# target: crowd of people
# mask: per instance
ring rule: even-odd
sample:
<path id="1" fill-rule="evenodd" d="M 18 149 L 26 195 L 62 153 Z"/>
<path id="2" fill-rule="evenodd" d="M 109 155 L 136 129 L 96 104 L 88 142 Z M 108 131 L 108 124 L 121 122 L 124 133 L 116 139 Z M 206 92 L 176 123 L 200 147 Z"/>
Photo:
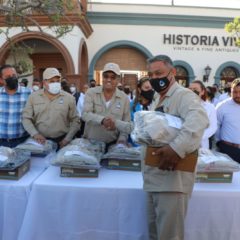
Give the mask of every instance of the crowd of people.
<path id="1" fill-rule="evenodd" d="M 66 79 L 62 79 L 60 72 L 55 68 L 47 68 L 43 73 L 42 80 L 34 79 L 30 89 L 26 78 L 19 82 L 16 70 L 10 65 L 5 65 L 0 68 L 0 146 L 14 147 L 23 142 L 30 136 L 38 142 L 43 144 L 47 138 L 57 143 L 59 148 L 66 146 L 75 136 L 104 141 L 107 147 L 117 143 L 127 145 L 133 142 L 128 136 L 133 128 L 134 112 L 144 110 L 160 111 L 179 117 L 183 120 L 183 125 L 177 137 L 167 145 L 157 148 L 152 154 L 158 156 L 161 160 L 158 168 L 143 164 L 144 189 L 147 193 L 149 236 L 151 240 L 168 239 L 183 239 L 184 233 L 184 218 L 186 214 L 188 199 L 191 194 L 194 183 L 194 173 L 174 170 L 177 164 L 183 159 L 196 152 L 199 147 L 208 148 L 217 148 L 216 150 L 228 154 L 231 158 L 240 163 L 240 78 L 235 79 L 232 83 L 226 85 L 225 93 L 220 93 L 216 84 L 212 86 L 204 86 L 203 82 L 198 80 L 191 82 L 188 88 L 180 86 L 175 79 L 176 71 L 170 58 L 164 55 L 158 55 L 147 60 L 148 75 L 139 79 L 135 91 L 131 91 L 130 86 L 123 86 L 120 80 L 120 67 L 114 63 L 107 63 L 104 67 L 102 73 L 102 86 L 96 86 L 96 81 L 92 80 L 82 86 L 82 92 L 78 91 L 76 84 L 69 83 Z"/>

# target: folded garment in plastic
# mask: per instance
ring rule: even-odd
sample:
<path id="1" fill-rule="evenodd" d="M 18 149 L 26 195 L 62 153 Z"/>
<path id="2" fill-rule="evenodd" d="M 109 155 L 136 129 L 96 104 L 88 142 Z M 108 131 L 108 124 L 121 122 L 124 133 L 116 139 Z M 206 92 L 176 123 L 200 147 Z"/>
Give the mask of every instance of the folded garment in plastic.
<path id="1" fill-rule="evenodd" d="M 17 152 L 13 151 L 15 150 L 8 147 L 5 147 L 1 146 L 0 149 L 0 167 L 5 165 L 10 161 L 14 159 L 15 159 L 16 153 Z"/>
<path id="2" fill-rule="evenodd" d="M 182 126 L 182 120 L 178 117 L 168 114 L 156 111 L 139 111 L 134 114 L 134 129 L 131 134 L 133 141 L 141 144 L 141 143 L 153 146 L 161 146 L 170 142 L 177 136 Z"/>
<path id="3" fill-rule="evenodd" d="M 76 138 L 70 142 L 70 145 L 76 145 L 80 147 L 82 149 L 86 149 L 92 152 L 99 152 L 103 154 L 105 151 L 106 144 L 103 142 L 91 139 L 80 138 Z"/>
<path id="4" fill-rule="evenodd" d="M 115 144 L 117 145 L 113 145 L 109 148 L 107 153 L 103 155 L 101 162 L 101 165 L 109 169 L 123 170 L 136 171 L 141 171 L 141 146 L 137 147 L 128 147 L 122 144 Z"/>
<path id="5" fill-rule="evenodd" d="M 45 156 L 49 154 L 50 152 L 55 151 L 56 151 L 57 147 L 57 144 L 54 142 L 50 140 L 46 140 L 45 143 L 46 144 L 41 144 L 37 142 L 37 141 L 32 138 L 28 138 L 27 140 L 17 146 L 16 145 L 16 149 L 20 149 L 30 151 L 32 156 Z"/>
<path id="6" fill-rule="evenodd" d="M 54 159 L 53 157 L 52 163 L 53 165 L 62 166 L 74 166 L 84 168 L 93 168 L 95 169 L 100 167 L 99 163 L 102 155 L 102 153 L 96 152 L 92 152 L 86 149 L 80 147 L 76 145 L 67 145 L 58 151 L 55 157 Z"/>
<path id="7" fill-rule="evenodd" d="M 129 147 L 125 145 L 121 144 L 115 144 L 115 145 L 110 146 L 107 153 L 103 155 L 102 159 L 111 159 L 134 160 L 141 160 L 141 146 L 135 147 Z"/>
<path id="8" fill-rule="evenodd" d="M 240 164 L 234 161 L 232 158 L 225 154 L 219 152 L 208 150 L 210 149 L 199 148 L 199 153 L 197 165 L 197 172 L 233 172 L 240 171 Z"/>
<path id="9" fill-rule="evenodd" d="M 1 155 L 7 153 L 8 151 L 8 159 L 7 159 L 4 161 L 0 161 L 0 169 L 3 170 L 12 170 L 18 167 L 24 163 L 28 160 L 30 160 L 31 154 L 29 151 L 26 151 L 17 149 L 13 149 L 5 147 L 0 147 L 0 158 L 3 156 L 5 157 L 6 155 Z"/>

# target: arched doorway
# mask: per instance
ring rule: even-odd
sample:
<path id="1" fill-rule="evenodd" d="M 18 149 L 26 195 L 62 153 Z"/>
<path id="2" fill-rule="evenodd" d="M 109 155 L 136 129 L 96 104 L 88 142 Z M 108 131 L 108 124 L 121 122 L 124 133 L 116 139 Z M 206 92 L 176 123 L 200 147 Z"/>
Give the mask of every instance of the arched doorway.
<path id="1" fill-rule="evenodd" d="M 101 85 L 102 81 L 102 70 L 105 64 L 109 62 L 113 62 L 117 63 L 120 67 L 121 71 L 121 83 L 124 85 L 129 85 L 131 89 L 135 89 L 137 83 L 138 77 L 139 79 L 142 75 L 146 75 L 147 71 L 146 66 L 146 58 L 142 53 L 135 49 L 128 47 L 117 47 L 119 48 L 114 48 L 109 50 L 102 55 L 98 60 L 95 66 L 95 72 L 94 70 L 95 78 L 96 82 Z"/>
<path id="2" fill-rule="evenodd" d="M 135 89 L 136 83 L 137 83 L 137 79 L 144 75 L 146 75 L 147 71 L 146 64 L 146 60 L 153 56 L 146 48 L 139 44 L 135 42 L 129 41 L 117 41 L 108 44 L 102 48 L 96 53 L 91 62 L 89 70 L 89 79 L 94 78 L 97 80 L 98 84 L 101 84 L 102 79 L 102 70 L 104 65 L 108 62 L 112 62 L 116 63 L 120 66 L 121 72 L 121 82 L 125 85 L 130 85 L 132 90 Z"/>
<path id="3" fill-rule="evenodd" d="M 32 77 L 36 77 L 41 78 L 43 72 L 45 68 L 50 67 L 55 67 L 59 69 L 64 77 L 68 77 L 68 75 L 74 74 L 74 67 L 73 63 L 72 58 L 65 46 L 59 41 L 55 38 L 47 34 L 36 32 L 31 32 L 27 33 L 22 33 L 14 36 L 11 40 L 12 43 L 21 43 L 32 48 L 34 53 L 28 54 L 28 58 L 29 58 L 33 65 Z M 7 63 L 5 62 L 11 63 L 11 58 L 9 50 L 10 48 L 9 42 L 5 42 L 0 50 L 0 65 Z"/>
<path id="4" fill-rule="evenodd" d="M 227 67 L 223 69 L 220 76 L 221 76 L 220 81 L 220 86 L 221 90 L 224 88 L 227 83 L 230 83 L 239 76 L 239 73 L 236 68 L 232 67 Z"/>
<path id="5" fill-rule="evenodd" d="M 230 61 L 230 62 L 223 63 L 217 70 L 215 76 L 215 84 L 216 82 L 219 86 L 220 90 L 223 90 L 226 84 L 226 83 L 231 82 L 236 78 L 240 77 L 240 64 L 239 64 L 235 62 Z"/>
<path id="6" fill-rule="evenodd" d="M 192 67 L 186 62 L 179 60 L 175 61 L 174 60 L 173 64 L 176 70 L 176 74 L 175 78 L 178 82 L 180 84 L 185 87 L 188 87 L 191 81 L 192 82 L 195 78 L 195 76 Z"/>

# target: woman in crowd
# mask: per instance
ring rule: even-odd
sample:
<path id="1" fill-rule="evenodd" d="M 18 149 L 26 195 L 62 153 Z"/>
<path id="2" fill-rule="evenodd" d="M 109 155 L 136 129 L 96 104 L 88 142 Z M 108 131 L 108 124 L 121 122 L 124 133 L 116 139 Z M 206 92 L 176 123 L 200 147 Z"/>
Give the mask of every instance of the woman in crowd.
<path id="1" fill-rule="evenodd" d="M 154 90 L 153 90 L 148 77 L 144 77 L 139 80 L 137 85 L 136 94 L 135 98 L 131 101 L 130 105 L 131 111 L 131 119 L 133 122 L 134 117 L 134 113 L 141 110 L 148 110 L 151 104 L 154 97 Z"/>
<path id="2" fill-rule="evenodd" d="M 202 105 L 206 111 L 209 119 L 209 127 L 206 129 L 205 130 L 202 138 L 201 145 L 202 148 L 211 148 L 211 143 L 209 140 L 215 133 L 217 129 L 217 122 L 216 111 L 214 105 L 208 101 L 207 102 L 206 96 L 207 98 L 207 92 L 206 88 L 202 82 L 198 80 L 191 82 L 189 88 L 190 89 L 196 93 L 201 99 Z"/>

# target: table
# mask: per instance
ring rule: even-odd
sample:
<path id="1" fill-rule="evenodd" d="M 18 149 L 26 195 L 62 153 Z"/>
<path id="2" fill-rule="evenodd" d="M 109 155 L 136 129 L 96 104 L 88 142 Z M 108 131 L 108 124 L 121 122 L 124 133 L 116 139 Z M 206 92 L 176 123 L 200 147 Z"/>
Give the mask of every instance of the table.
<path id="1" fill-rule="evenodd" d="M 240 238 L 240 229 L 239 225 L 240 219 L 240 173 L 234 173 L 233 177 L 233 181 L 231 184 L 227 183 L 221 184 L 217 183 L 215 184 L 203 183 L 199 183 L 195 184 L 193 193 L 189 203 L 187 216 L 186 219 L 185 236 L 186 240 L 236 240 Z"/>
<path id="2" fill-rule="evenodd" d="M 34 183 L 32 189 L 23 224 L 18 239 L 25 240 L 43 240 L 47 239 L 56 240 L 116 240 L 143 240 L 147 239 L 146 213 L 145 202 L 145 194 L 142 189 L 142 182 L 141 173 L 137 172 L 119 171 L 114 171 L 101 169 L 98 179 L 82 178 L 63 178 L 59 177 L 60 170 L 58 167 L 50 166 Z"/>
<path id="3" fill-rule="evenodd" d="M 145 206 L 146 195 L 142 189 L 142 174 L 138 172 L 116 171 L 101 169 L 99 179 L 81 179 L 63 178 L 59 177 L 59 168 L 51 166 L 34 182 L 25 215 L 23 223 L 18 240 L 43 240 L 47 239 L 58 240 L 147 240 L 146 205 Z M 199 183 L 195 184 L 194 190 L 189 203 L 189 207 L 186 219 L 185 240 L 235 240 L 239 238 L 240 233 L 238 224 L 240 219 L 240 174 L 234 174 L 233 184 L 207 184 Z"/>
<path id="4" fill-rule="evenodd" d="M 25 212 L 33 181 L 43 172 L 45 168 L 42 159 L 35 159 L 31 159 L 31 164 L 30 171 L 25 174 L 21 179 L 17 180 L 0 180 L 0 240 L 16 240 L 21 227 Z"/>

